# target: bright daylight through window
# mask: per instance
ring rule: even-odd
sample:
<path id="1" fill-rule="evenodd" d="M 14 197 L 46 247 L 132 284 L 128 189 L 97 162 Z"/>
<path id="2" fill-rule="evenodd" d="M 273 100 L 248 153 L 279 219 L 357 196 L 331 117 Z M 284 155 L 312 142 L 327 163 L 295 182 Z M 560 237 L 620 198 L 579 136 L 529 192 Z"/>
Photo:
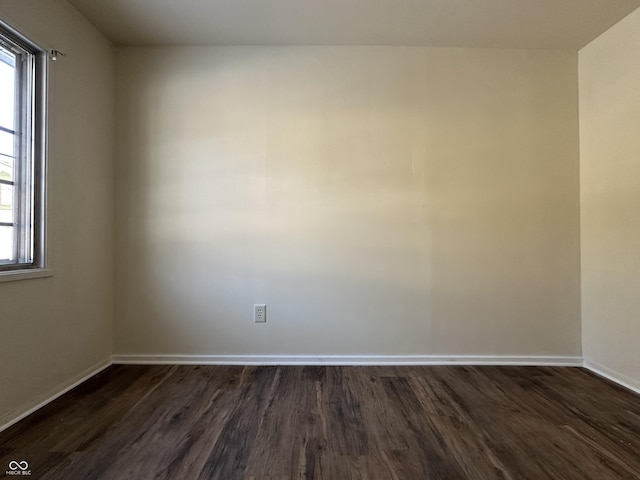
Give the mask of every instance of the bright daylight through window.
<path id="1" fill-rule="evenodd" d="M 0 272 L 44 268 L 44 220 L 43 216 L 44 170 L 44 85 L 46 65 L 46 53 L 16 34 L 0 26 Z"/>

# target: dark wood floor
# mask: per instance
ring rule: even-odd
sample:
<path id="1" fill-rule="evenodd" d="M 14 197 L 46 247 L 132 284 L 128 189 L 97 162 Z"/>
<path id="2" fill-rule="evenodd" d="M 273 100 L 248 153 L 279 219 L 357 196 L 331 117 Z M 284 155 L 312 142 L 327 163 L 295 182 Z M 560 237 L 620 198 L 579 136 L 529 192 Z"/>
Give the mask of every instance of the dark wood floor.
<path id="1" fill-rule="evenodd" d="M 11 461 L 27 460 L 33 478 L 76 480 L 105 479 L 330 479 L 514 479 L 595 479 L 640 479 L 640 398 L 579 368 L 495 367 L 269 367 L 113 366 L 0 435 L 0 477 Z"/>

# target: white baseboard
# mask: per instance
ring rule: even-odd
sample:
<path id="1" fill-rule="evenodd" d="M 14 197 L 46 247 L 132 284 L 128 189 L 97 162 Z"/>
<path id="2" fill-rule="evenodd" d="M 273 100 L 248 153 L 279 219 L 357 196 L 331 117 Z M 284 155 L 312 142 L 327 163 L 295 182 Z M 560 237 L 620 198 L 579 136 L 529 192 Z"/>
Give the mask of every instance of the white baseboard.
<path id="1" fill-rule="evenodd" d="M 114 364 L 143 364 L 147 365 L 158 364 L 211 365 L 496 365 L 529 366 L 582 366 L 582 358 L 569 356 L 456 356 L 434 355 L 408 355 L 404 356 L 386 355 L 356 355 L 350 356 L 328 355 L 192 355 L 115 355 L 111 358 Z"/>
<path id="2" fill-rule="evenodd" d="M 12 411 L 0 417 L 0 432 L 8 428 L 49 403 L 53 401 L 108 367 L 112 364 L 110 357 L 102 361 L 85 370 L 72 378 L 31 402 L 24 405 L 18 410 Z"/>
<path id="3" fill-rule="evenodd" d="M 640 395 L 640 380 L 628 376 L 597 363 L 586 360 L 584 360 L 583 365 L 584 367 L 594 373 L 611 381 Z"/>

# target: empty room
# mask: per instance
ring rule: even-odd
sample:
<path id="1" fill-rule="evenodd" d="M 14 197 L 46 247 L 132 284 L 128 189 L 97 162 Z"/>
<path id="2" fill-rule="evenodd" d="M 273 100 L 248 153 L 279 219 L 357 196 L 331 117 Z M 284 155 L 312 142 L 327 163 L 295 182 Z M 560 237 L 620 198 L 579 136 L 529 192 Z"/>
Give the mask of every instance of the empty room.
<path id="1" fill-rule="evenodd" d="M 591 480 L 640 478 L 640 0 L 0 0 L 0 477 L 78 480 L 178 479 Z"/>

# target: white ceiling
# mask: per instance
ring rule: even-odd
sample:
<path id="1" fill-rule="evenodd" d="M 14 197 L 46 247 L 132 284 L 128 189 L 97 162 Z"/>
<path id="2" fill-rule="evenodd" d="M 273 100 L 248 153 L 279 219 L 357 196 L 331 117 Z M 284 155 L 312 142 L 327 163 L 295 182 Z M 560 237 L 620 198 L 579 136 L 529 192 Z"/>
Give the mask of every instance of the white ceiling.
<path id="1" fill-rule="evenodd" d="M 640 0 L 69 0 L 117 45 L 385 45 L 555 49 L 579 49 L 640 6 Z"/>

